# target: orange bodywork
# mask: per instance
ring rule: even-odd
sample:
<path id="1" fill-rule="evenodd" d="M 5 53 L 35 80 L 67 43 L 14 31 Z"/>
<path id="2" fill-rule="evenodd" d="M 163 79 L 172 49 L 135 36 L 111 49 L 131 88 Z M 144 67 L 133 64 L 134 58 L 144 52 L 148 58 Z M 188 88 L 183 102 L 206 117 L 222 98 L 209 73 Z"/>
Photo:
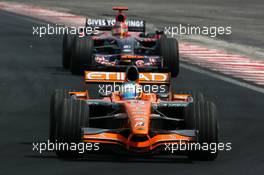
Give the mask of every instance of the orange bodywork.
<path id="1" fill-rule="evenodd" d="M 151 103 L 148 101 L 126 101 L 124 105 L 128 115 L 130 123 L 131 131 L 133 134 L 134 135 L 147 136 L 149 132 L 150 115 L 151 109 Z"/>
<path id="2" fill-rule="evenodd" d="M 170 93 L 163 99 L 159 97 L 156 93 L 147 93 L 141 92 L 139 96 L 133 99 L 123 99 L 119 92 L 112 92 L 111 95 L 100 99 L 90 99 L 87 91 L 82 92 L 70 92 L 70 94 L 81 100 L 85 100 L 90 105 L 94 103 L 98 104 L 105 103 L 112 105 L 117 105 L 123 109 L 118 113 L 124 123 L 119 124 L 117 129 L 105 129 L 101 127 L 99 128 L 91 128 L 93 127 L 82 128 L 82 136 L 83 142 L 94 142 L 104 144 L 120 145 L 131 151 L 136 149 L 144 152 L 153 150 L 160 146 L 163 146 L 167 143 L 175 143 L 173 144 L 195 142 L 197 141 L 197 135 L 195 130 L 189 130 L 179 129 L 176 127 L 172 130 L 163 130 L 152 126 L 153 118 L 164 120 L 164 117 L 167 122 L 172 122 L 173 118 L 168 119 L 160 114 L 157 111 L 153 113 L 154 108 L 161 104 L 162 105 L 174 107 L 178 105 L 188 104 L 190 94 L 174 94 Z M 91 71 L 85 71 L 85 83 L 122 83 L 127 81 L 126 72 L 113 72 Z M 143 72 L 137 74 L 138 78 L 135 82 L 139 84 L 153 84 L 170 85 L 170 73 L 159 73 Z M 115 122 L 116 117 L 110 116 L 114 120 L 108 122 Z"/>
<path id="3" fill-rule="evenodd" d="M 182 136 L 178 134 L 163 134 L 157 135 L 153 137 L 146 141 L 138 142 L 132 141 L 119 134 L 113 133 L 101 133 L 103 134 L 98 134 L 90 135 L 88 134 L 83 136 L 83 140 L 84 142 L 88 142 L 112 144 L 116 144 L 124 146 L 128 149 L 131 148 L 148 148 L 150 152 L 151 151 L 157 147 L 163 145 L 165 144 L 163 143 L 171 143 L 176 144 L 180 142 L 181 140 L 181 143 L 187 143 L 196 141 L 197 140 L 193 137 L 188 137 Z"/>
<path id="4" fill-rule="evenodd" d="M 127 114 L 130 128 L 130 133 L 128 137 L 123 136 L 122 134 L 111 132 L 112 131 L 107 132 L 92 134 L 94 133 L 87 133 L 83 134 L 83 142 L 91 142 L 105 144 L 110 144 L 119 145 L 125 147 L 128 151 L 132 148 L 143 149 L 149 151 L 151 151 L 160 146 L 164 146 L 165 143 L 171 143 L 176 144 L 180 142 L 182 143 L 195 142 L 197 137 L 191 136 L 185 136 L 180 134 L 174 133 L 163 133 L 152 136 L 149 135 L 150 131 L 151 115 L 151 108 L 152 104 L 156 104 L 160 102 L 160 100 L 155 93 L 142 93 L 140 99 L 130 100 L 124 100 L 120 97 L 119 92 L 113 92 L 110 97 L 106 97 L 100 100 L 107 102 L 115 103 L 119 104 L 123 104 Z M 76 94 L 80 99 L 89 101 L 88 94 L 87 92 L 70 92 L 71 95 Z M 189 95 L 184 94 L 170 96 L 173 99 L 182 101 L 186 101 Z M 145 140 L 141 141 L 133 141 L 131 138 L 135 136 L 145 138 Z"/>

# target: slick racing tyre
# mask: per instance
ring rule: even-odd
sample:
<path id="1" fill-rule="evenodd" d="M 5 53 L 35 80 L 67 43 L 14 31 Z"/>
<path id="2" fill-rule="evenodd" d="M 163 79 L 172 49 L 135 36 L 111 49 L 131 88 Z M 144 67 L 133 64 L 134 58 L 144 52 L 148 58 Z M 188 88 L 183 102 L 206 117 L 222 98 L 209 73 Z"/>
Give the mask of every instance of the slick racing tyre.
<path id="1" fill-rule="evenodd" d="M 93 57 L 93 48 L 94 44 L 92 39 L 90 37 L 86 36 L 84 37 L 76 37 L 75 41 L 74 42 L 74 46 L 72 47 L 71 62 L 70 68 L 73 75 L 74 74 L 79 74 L 83 72 L 85 68 L 86 69 L 89 69 L 89 66 L 91 66 Z"/>
<path id="2" fill-rule="evenodd" d="M 62 144 L 66 144 L 70 147 L 71 144 L 73 143 L 77 144 L 81 142 L 81 128 L 90 126 L 89 125 L 89 107 L 85 101 L 81 100 L 68 99 L 64 99 L 61 114 L 58 118 L 58 122 L 57 125 L 58 127 L 56 137 L 57 141 Z M 69 158 L 78 157 L 82 156 L 81 155 L 76 148 L 76 150 L 64 149 L 60 149 L 62 148 L 56 150 L 56 154 L 60 157 Z"/>
<path id="3" fill-rule="evenodd" d="M 215 159 L 216 158 L 218 153 L 217 149 L 211 150 L 211 146 L 209 145 L 214 145 L 215 149 L 217 147 L 218 141 L 218 132 L 217 113 L 215 104 L 209 101 L 207 101 L 201 102 L 197 100 L 193 100 L 195 101 L 189 105 L 186 110 L 185 121 L 186 129 L 194 129 L 198 131 L 198 143 L 200 144 L 199 149 L 193 150 L 189 150 L 188 157 L 193 160 L 211 161 Z M 207 148 L 203 146 L 207 146 L 208 150 L 203 148 Z"/>
<path id="4" fill-rule="evenodd" d="M 69 99 L 70 97 L 69 92 L 82 91 L 80 90 L 61 89 L 56 89 L 51 96 L 50 103 L 50 111 L 49 128 L 49 139 L 51 142 L 55 142 L 56 128 L 57 119 L 61 114 L 63 102 L 64 99 Z"/>
<path id="5" fill-rule="evenodd" d="M 179 54 L 178 43 L 176 39 L 174 38 L 168 38 L 164 36 L 160 38 L 158 46 L 159 47 L 158 49 L 160 53 L 160 54 L 163 58 L 163 67 L 168 68 L 168 69 L 171 73 L 172 78 L 173 77 L 176 77 L 179 73 Z"/>
<path id="6" fill-rule="evenodd" d="M 62 51 L 63 49 L 62 58 L 62 64 L 65 69 L 66 69 L 70 68 L 71 58 L 71 51 L 73 46 L 74 40 L 76 36 L 74 35 L 65 33 L 63 37 L 63 46 Z"/>

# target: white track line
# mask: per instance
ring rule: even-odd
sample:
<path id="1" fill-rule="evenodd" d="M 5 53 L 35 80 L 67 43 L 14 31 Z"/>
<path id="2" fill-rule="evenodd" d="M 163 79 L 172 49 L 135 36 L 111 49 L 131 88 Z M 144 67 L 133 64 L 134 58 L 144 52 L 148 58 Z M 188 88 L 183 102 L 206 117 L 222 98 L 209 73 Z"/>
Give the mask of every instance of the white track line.
<path id="1" fill-rule="evenodd" d="M 264 67 L 264 61 L 257 61 L 242 55 L 228 53 L 220 50 L 215 49 L 211 49 L 190 43 L 184 42 L 179 45 L 180 50 L 180 54 L 182 61 L 192 64 L 207 68 L 224 74 L 252 82 L 259 85 L 264 85 L 264 73 L 263 75 Z M 0 2 L 0 9 L 15 13 L 32 17 L 49 22 L 56 24 L 62 24 L 68 26 L 84 26 L 85 21 L 85 17 L 63 12 L 60 12 L 48 9 L 35 6 L 16 3 L 4 2 Z"/>
<path id="2" fill-rule="evenodd" d="M 191 70 L 191 71 L 199 73 L 204 74 L 211 77 L 227 82 L 233 84 L 250 89 L 264 94 L 264 88 L 259 87 L 252 85 L 248 83 L 239 81 L 240 80 L 232 79 L 232 78 L 220 75 L 219 74 L 208 71 L 192 66 L 188 64 L 182 63 L 181 66 L 182 67 L 186 69 Z"/>

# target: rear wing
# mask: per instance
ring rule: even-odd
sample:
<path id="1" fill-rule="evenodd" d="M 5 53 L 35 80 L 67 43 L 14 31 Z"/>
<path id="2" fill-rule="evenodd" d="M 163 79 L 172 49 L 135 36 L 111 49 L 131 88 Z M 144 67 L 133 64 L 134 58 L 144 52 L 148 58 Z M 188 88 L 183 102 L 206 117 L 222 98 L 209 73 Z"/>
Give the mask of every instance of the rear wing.
<path id="1" fill-rule="evenodd" d="M 108 31 L 111 30 L 114 25 L 116 20 L 114 19 L 94 19 L 88 18 L 87 17 L 85 26 L 88 27 L 94 28 L 97 27 L 97 30 L 104 30 Z M 145 22 L 144 20 L 132 19 L 128 19 L 130 20 L 126 20 L 126 22 L 128 26 L 128 31 L 135 32 L 145 32 Z"/>
<path id="2" fill-rule="evenodd" d="M 85 71 L 85 82 L 88 83 L 122 83 L 126 81 L 126 73 L 124 72 L 112 72 L 94 71 Z M 170 84 L 170 73 L 158 73 L 146 72 L 142 72 L 138 74 L 139 76 L 138 83 L 141 84 L 163 84 L 169 86 Z"/>

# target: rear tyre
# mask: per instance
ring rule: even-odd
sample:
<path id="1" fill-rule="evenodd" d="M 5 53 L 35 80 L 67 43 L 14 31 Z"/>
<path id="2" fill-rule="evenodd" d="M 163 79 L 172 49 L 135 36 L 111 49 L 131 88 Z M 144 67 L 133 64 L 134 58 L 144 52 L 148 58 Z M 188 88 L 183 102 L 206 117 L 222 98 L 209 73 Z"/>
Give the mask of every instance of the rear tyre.
<path id="1" fill-rule="evenodd" d="M 215 104 L 209 101 L 200 102 L 196 99 L 193 104 L 192 102 L 187 108 L 185 119 L 186 129 L 194 129 L 198 131 L 198 142 L 201 146 L 206 145 L 209 147 L 214 146 L 214 148 L 217 148 L 218 140 L 218 132 L 217 113 Z M 211 161 L 215 159 L 216 158 L 218 153 L 217 149 L 213 150 L 207 149 L 197 149 L 199 150 L 194 150 L 190 151 L 188 157 L 193 160 Z"/>
<path id="2" fill-rule="evenodd" d="M 71 52 L 73 45 L 75 37 L 75 35 L 65 33 L 63 37 L 63 46 L 62 51 L 63 49 L 62 60 L 62 64 L 65 69 L 66 69 L 70 68 L 71 58 Z"/>
<path id="3" fill-rule="evenodd" d="M 70 67 L 72 74 L 78 74 L 83 73 L 84 69 L 89 69 L 89 66 L 91 66 L 93 57 L 93 49 L 94 45 L 93 40 L 89 37 L 76 37 L 73 48 L 72 49 L 71 62 Z"/>
<path id="4" fill-rule="evenodd" d="M 58 126 L 56 137 L 57 141 L 60 143 L 67 144 L 69 148 L 72 143 L 73 143 L 77 144 L 81 142 L 81 128 L 90 126 L 89 125 L 89 107 L 86 103 L 85 101 L 79 100 L 68 99 L 64 99 L 62 110 L 62 115 L 58 118 L 58 122 L 57 126 Z M 58 150 L 56 150 L 56 154 L 60 157 L 65 158 L 70 158 L 79 157 L 83 154 L 80 154 L 78 150 L 73 150 L 65 149 L 65 146 L 63 151 L 62 147 Z"/>
<path id="5" fill-rule="evenodd" d="M 176 39 L 174 38 L 161 37 L 159 43 L 159 48 L 160 54 L 163 58 L 163 67 L 168 68 L 168 69 L 171 73 L 172 78 L 173 77 L 176 77 L 179 73 L 179 54 L 178 43 Z"/>

